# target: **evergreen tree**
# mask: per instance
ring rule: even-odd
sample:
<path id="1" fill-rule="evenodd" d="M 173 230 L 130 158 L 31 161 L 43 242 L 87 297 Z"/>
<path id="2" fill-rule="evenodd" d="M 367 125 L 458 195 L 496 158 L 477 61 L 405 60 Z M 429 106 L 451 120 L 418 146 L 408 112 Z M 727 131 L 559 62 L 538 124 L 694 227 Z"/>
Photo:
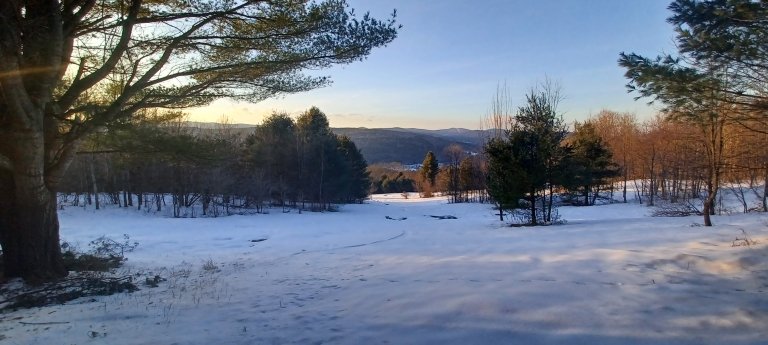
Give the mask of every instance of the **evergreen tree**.
<path id="1" fill-rule="evenodd" d="M 499 213 L 500 222 L 504 220 L 503 216 L 505 210 L 510 210 L 519 207 L 519 201 L 524 195 L 520 181 L 522 173 L 515 161 L 513 156 L 511 143 L 507 140 L 502 138 L 494 138 L 485 144 L 484 151 L 488 158 L 488 179 L 487 184 L 488 194 L 495 203 Z"/>
<path id="2" fill-rule="evenodd" d="M 345 136 L 340 136 L 338 139 L 338 146 L 346 162 L 346 176 L 344 190 L 345 193 L 343 197 L 345 202 L 362 202 L 368 195 L 370 189 L 371 183 L 369 174 L 367 170 L 367 164 L 360 150 L 356 147 L 355 143 Z"/>
<path id="3" fill-rule="evenodd" d="M 314 203 L 323 208 L 329 207 L 332 202 L 362 201 L 367 195 L 370 188 L 370 180 L 367 170 L 367 164 L 354 143 L 346 137 L 338 137 L 332 133 L 326 115 L 316 107 L 312 107 L 297 118 L 296 125 L 296 140 L 299 183 L 299 192 L 301 200 Z"/>
<path id="4" fill-rule="evenodd" d="M 469 197 L 468 198 L 469 191 L 475 188 L 474 184 L 475 178 L 475 172 L 472 157 L 466 157 L 462 159 L 459 165 L 459 188 L 464 194 L 464 201 L 468 201 Z"/>
<path id="5" fill-rule="evenodd" d="M 561 184 L 560 177 L 561 163 L 565 155 L 561 144 L 567 133 L 562 118 L 558 115 L 556 110 L 559 99 L 559 91 L 551 83 L 546 83 L 539 88 L 534 88 L 526 97 L 526 105 L 519 108 L 514 118 L 515 122 L 505 138 L 491 140 L 486 147 L 489 158 L 489 188 L 496 189 L 491 192 L 492 198 L 501 197 L 504 202 L 497 200 L 498 204 L 516 205 L 517 193 L 522 192 L 530 213 L 530 221 L 532 225 L 551 221 L 554 190 L 554 186 Z M 541 201 L 541 207 L 537 207 L 537 201 Z"/>
<path id="6" fill-rule="evenodd" d="M 673 14 L 666 20 L 674 26 L 677 34 L 675 40 L 680 56 L 665 54 L 652 59 L 633 53 L 620 53 L 619 64 L 627 69 L 626 76 L 630 80 L 629 89 L 638 92 L 640 96 L 662 101 L 669 111 L 689 104 L 686 97 L 694 93 L 714 97 L 716 101 L 734 105 L 731 117 L 745 126 L 750 126 L 750 120 L 757 119 L 765 122 L 768 106 L 768 52 L 765 48 L 768 44 L 768 2 L 745 0 L 675 0 L 668 7 Z M 718 80 L 726 70 L 728 81 Z"/>
<path id="7" fill-rule="evenodd" d="M 326 115 L 316 107 L 312 107 L 297 118 L 297 140 L 300 184 L 300 192 L 302 199 L 322 205 L 328 201 L 327 195 L 329 182 L 334 176 L 328 174 L 331 170 L 329 164 L 331 156 L 335 154 L 336 148 L 335 137 L 331 131 Z"/>
<path id="8" fill-rule="evenodd" d="M 570 190 L 578 192 L 583 196 L 583 205 L 593 205 L 599 193 L 598 186 L 608 183 L 608 179 L 618 176 L 620 170 L 612 160 L 612 154 L 603 140 L 597 133 L 593 124 L 588 121 L 583 123 L 575 122 L 575 130 L 570 139 L 570 156 L 569 169 L 565 169 L 570 181 L 564 183 Z"/>
<path id="9" fill-rule="evenodd" d="M 556 111 L 558 99 L 557 90 L 546 87 L 540 90 L 534 89 L 526 96 L 527 102 L 525 106 L 520 107 L 515 117 L 516 122 L 510 135 L 513 156 L 523 176 L 521 180 L 530 211 L 531 223 L 535 225 L 540 220 L 547 222 L 551 221 L 553 186 L 560 184 L 558 171 L 563 154 L 561 144 L 565 137 L 567 132 L 563 121 Z M 537 207 L 536 202 L 541 198 L 540 216 L 537 215 Z M 549 188 L 549 198 L 543 194 Z"/>
<path id="10" fill-rule="evenodd" d="M 324 209 L 330 209 L 332 203 L 341 203 L 350 202 L 349 197 L 353 176 L 351 163 L 346 156 L 339 139 L 335 134 L 331 133 L 327 140 L 322 142 L 322 161 L 321 166 L 323 170 L 322 172 L 322 198 L 317 200 Z"/>
<path id="11" fill-rule="evenodd" d="M 433 152 L 429 151 L 426 155 L 424 159 L 421 167 L 419 171 L 421 176 L 424 181 L 428 181 L 430 186 L 434 188 L 437 176 L 439 172 L 439 164 L 437 159 Z"/>
<path id="12" fill-rule="evenodd" d="M 254 129 L 253 133 L 246 138 L 246 151 L 242 161 L 242 169 L 241 176 L 243 180 L 243 188 L 255 193 L 254 187 L 263 184 L 267 186 L 265 192 L 268 197 L 279 205 L 284 206 L 290 200 L 296 201 L 296 189 L 299 182 L 297 164 L 298 155 L 296 145 L 296 126 L 293 120 L 285 113 L 273 113 L 258 126 Z M 266 181 L 256 181 L 257 177 Z"/>

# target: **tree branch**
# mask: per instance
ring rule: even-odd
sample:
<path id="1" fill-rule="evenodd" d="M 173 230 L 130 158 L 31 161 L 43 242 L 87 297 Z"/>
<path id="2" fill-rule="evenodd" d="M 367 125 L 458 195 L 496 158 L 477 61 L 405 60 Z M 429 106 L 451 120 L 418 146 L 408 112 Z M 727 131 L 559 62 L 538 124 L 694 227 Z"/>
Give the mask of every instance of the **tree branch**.
<path id="1" fill-rule="evenodd" d="M 102 66 L 90 74 L 72 83 L 69 88 L 59 100 L 59 104 L 64 108 L 69 108 L 81 94 L 101 81 L 110 74 L 129 47 L 136 19 L 142 4 L 142 0 L 132 0 L 126 18 L 123 22 L 121 35 L 118 42 L 112 51 L 109 57 Z"/>

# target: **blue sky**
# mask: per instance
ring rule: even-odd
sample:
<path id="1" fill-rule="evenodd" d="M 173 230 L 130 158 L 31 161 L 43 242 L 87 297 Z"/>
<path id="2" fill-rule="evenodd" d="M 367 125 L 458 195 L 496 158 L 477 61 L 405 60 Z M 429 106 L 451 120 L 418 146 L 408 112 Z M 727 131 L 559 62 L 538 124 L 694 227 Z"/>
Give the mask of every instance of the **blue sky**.
<path id="1" fill-rule="evenodd" d="M 216 121 L 225 116 L 233 123 L 258 123 L 272 111 L 285 111 L 295 114 L 316 105 L 327 114 L 333 127 L 412 127 L 434 129 L 454 127 L 478 128 L 489 109 L 497 85 L 506 83 L 514 104 L 521 105 L 527 90 L 547 77 L 560 83 L 565 98 L 559 107 L 566 121 L 583 120 L 603 109 L 635 113 L 641 118 L 649 118 L 656 110 L 626 93 L 624 72 L 617 64 L 618 54 L 623 51 L 653 56 L 663 52 L 675 52 L 673 27 L 665 22 L 669 0 L 479 0 L 475 1 L 433 0 L 347 0 L 358 14 L 368 11 L 381 19 L 396 8 L 398 21 L 403 27 L 395 41 L 386 47 L 377 49 L 364 61 L 322 71 L 333 79 L 333 84 L 325 88 L 253 104 L 219 101 L 208 107 L 191 111 L 191 120 Z"/>

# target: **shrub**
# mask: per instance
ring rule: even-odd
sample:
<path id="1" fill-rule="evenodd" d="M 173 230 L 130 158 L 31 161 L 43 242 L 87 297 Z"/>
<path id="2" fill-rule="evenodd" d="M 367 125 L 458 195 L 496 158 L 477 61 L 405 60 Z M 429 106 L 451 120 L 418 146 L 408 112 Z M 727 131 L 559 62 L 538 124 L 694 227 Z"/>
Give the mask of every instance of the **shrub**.
<path id="1" fill-rule="evenodd" d="M 80 252 L 77 247 L 67 242 L 61 244 L 65 268 L 70 271 L 82 272 L 87 271 L 94 271 L 105 272 L 119 267 L 126 261 L 125 254 L 133 251 L 138 246 L 138 242 L 131 242 L 128 235 L 124 233 L 122 242 L 103 236 L 93 240 L 88 244 L 89 250 L 86 252 Z"/>

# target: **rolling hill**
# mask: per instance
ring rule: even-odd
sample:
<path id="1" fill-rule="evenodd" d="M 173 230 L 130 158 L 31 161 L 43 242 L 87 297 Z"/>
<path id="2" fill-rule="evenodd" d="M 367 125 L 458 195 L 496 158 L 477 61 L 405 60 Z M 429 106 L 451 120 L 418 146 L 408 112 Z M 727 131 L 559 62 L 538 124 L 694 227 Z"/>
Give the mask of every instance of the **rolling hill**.
<path id="1" fill-rule="evenodd" d="M 378 129 L 360 128 L 333 128 L 334 133 L 348 136 L 358 147 L 369 164 L 375 163 L 398 162 L 405 164 L 412 164 L 421 163 L 428 151 L 433 151 L 438 157 L 439 162 L 448 160 L 444 153 L 445 149 L 454 144 L 461 146 L 467 152 L 480 152 L 482 148 L 482 131 L 476 131 L 464 129 L 431 130 L 395 128 Z"/>
<path id="2" fill-rule="evenodd" d="M 454 144 L 461 146 L 466 152 L 480 152 L 486 135 L 487 131 L 458 128 L 435 130 L 412 128 L 331 128 L 336 135 L 344 135 L 350 138 L 358 147 L 369 164 L 397 162 L 407 165 L 421 163 L 427 152 L 432 151 L 438 156 L 438 160 L 444 162 L 448 160 L 444 151 L 450 146 Z M 251 132 L 255 125 L 229 124 L 230 130 L 244 136 Z M 193 122 L 191 126 L 203 131 L 212 130 L 220 125 L 207 123 Z"/>

